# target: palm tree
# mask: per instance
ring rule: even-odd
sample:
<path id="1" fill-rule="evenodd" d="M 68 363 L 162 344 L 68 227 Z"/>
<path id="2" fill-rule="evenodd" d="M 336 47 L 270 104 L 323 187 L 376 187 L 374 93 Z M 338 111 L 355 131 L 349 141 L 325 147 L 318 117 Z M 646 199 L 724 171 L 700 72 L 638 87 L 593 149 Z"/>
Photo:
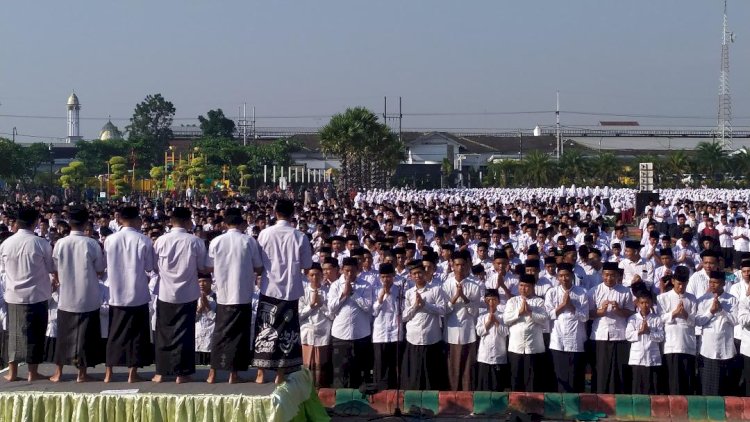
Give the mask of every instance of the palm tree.
<path id="1" fill-rule="evenodd" d="M 710 180 L 714 180 L 723 172 L 726 161 L 726 153 L 718 142 L 700 142 L 697 146 L 695 150 L 696 153 L 695 160 L 696 169 L 700 171 Z"/>
<path id="2" fill-rule="evenodd" d="M 591 164 L 592 174 L 593 179 L 591 183 L 605 185 L 610 185 L 615 183 L 620 175 L 621 171 L 621 164 L 613 153 L 607 152 L 596 157 Z"/>
<path id="3" fill-rule="evenodd" d="M 561 156 L 558 164 L 561 184 L 569 184 L 574 183 L 578 185 L 582 185 L 585 183 L 585 179 L 587 167 L 587 160 L 579 150 L 566 150 Z"/>
<path id="4" fill-rule="evenodd" d="M 364 107 L 348 108 L 344 113 L 340 113 L 333 116 L 327 125 L 320 129 L 321 147 L 324 154 L 336 156 L 341 160 L 341 178 L 344 189 L 354 188 L 372 188 L 377 180 L 379 184 L 384 183 L 386 178 L 377 174 L 382 173 L 386 175 L 393 171 L 398 163 L 405 158 L 405 149 L 399 139 L 392 134 L 387 126 L 378 122 L 375 114 Z"/>
<path id="5" fill-rule="evenodd" d="M 549 155 L 534 149 L 531 153 L 527 154 L 522 161 L 522 167 L 530 186 L 549 186 L 553 180 L 553 177 L 556 171 L 554 164 L 550 159 Z"/>
<path id="6" fill-rule="evenodd" d="M 682 150 L 677 150 L 668 155 L 663 162 L 663 166 L 666 178 L 671 182 L 670 187 L 679 187 L 683 178 L 683 174 L 690 172 L 690 160 L 686 153 Z"/>

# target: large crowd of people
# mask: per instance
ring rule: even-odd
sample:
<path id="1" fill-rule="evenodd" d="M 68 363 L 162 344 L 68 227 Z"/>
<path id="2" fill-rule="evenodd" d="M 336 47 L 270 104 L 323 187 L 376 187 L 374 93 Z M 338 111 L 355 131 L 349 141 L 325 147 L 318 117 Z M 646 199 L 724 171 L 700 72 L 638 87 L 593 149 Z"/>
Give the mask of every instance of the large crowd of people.
<path id="1" fill-rule="evenodd" d="M 241 371 L 258 367 L 256 382 L 264 382 L 268 371 L 276 372 L 276 382 L 305 365 L 319 387 L 424 390 L 542 391 L 657 394 L 750 395 L 750 311 L 750 233 L 747 191 L 695 190 L 665 191 L 626 227 L 623 220 L 634 207 L 634 190 L 565 187 L 556 189 L 379 190 L 336 194 L 331 190 L 295 193 L 270 192 L 252 197 L 202 201 L 140 199 L 139 203 L 60 203 L 24 197 L 4 204 L 0 216 L 0 270 L 4 299 L 0 311 L 3 359 L 10 364 L 6 379 L 16 379 L 18 362 L 29 363 L 29 381 L 42 377 L 36 367 L 45 360 L 58 365 L 52 381 L 60 381 L 65 364 L 78 368 L 77 381 L 91 381 L 87 369 L 104 363 L 108 382 L 118 366 L 128 368 L 128 381 L 138 381 L 138 368 L 156 364 L 155 383 L 174 376 L 176 382 L 188 382 L 197 365 L 210 365 L 208 382 L 217 382 L 217 371 L 229 372 L 229 382 L 242 382 Z"/>

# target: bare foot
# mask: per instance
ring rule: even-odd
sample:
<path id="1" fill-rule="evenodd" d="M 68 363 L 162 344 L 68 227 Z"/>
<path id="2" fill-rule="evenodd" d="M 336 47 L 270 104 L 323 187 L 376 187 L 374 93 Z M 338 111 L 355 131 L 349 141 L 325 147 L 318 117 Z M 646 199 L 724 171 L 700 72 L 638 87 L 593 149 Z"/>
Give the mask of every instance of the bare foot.
<path id="1" fill-rule="evenodd" d="M 49 378 L 50 381 L 54 383 L 57 383 L 61 381 L 61 374 L 60 374 L 56 372 L 54 375 Z"/>
<path id="2" fill-rule="evenodd" d="M 177 376 L 175 382 L 177 383 L 175 384 L 180 384 L 192 382 L 192 378 L 189 376 Z"/>
<path id="3" fill-rule="evenodd" d="M 87 374 L 82 376 L 79 375 L 76 380 L 77 383 L 90 382 L 101 381 L 101 379 L 94 377 L 91 376 Z"/>
<path id="4" fill-rule="evenodd" d="M 112 370 L 109 368 L 107 368 L 105 372 L 105 376 L 103 380 L 104 383 L 108 383 L 111 381 L 112 377 Z"/>
<path id="5" fill-rule="evenodd" d="M 163 379 L 162 375 L 156 374 L 152 377 L 151 381 L 155 383 L 160 383 L 164 380 Z"/>
<path id="6" fill-rule="evenodd" d="M 258 370 L 255 381 L 255 383 L 259 384 L 263 384 L 265 382 L 264 378 L 264 374 L 262 370 Z"/>
<path id="7" fill-rule="evenodd" d="M 206 382 L 210 384 L 214 384 L 215 382 L 216 373 L 214 369 L 210 369 L 209 372 Z"/>
<path id="8" fill-rule="evenodd" d="M 278 374 L 275 378 L 275 384 L 278 385 L 284 383 L 286 378 L 284 374 Z"/>
<path id="9" fill-rule="evenodd" d="M 46 380 L 51 378 L 37 372 L 29 372 L 27 379 L 29 383 L 30 382 L 31 382 L 39 380 Z"/>
<path id="10" fill-rule="evenodd" d="M 15 376 L 11 376 L 11 374 L 7 374 L 2 377 L 8 382 L 20 381 L 22 379 L 19 377 Z"/>
<path id="11" fill-rule="evenodd" d="M 236 373 L 230 373 L 228 382 L 229 384 L 233 384 L 244 383 L 248 381 L 244 379 L 239 377 L 240 376 Z"/>

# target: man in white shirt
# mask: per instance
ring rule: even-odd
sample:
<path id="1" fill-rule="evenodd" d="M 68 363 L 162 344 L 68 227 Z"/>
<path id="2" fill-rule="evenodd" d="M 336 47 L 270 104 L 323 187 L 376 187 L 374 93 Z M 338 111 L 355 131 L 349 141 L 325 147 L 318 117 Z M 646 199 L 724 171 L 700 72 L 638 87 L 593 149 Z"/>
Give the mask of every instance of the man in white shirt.
<path id="1" fill-rule="evenodd" d="M 108 280 L 110 291 L 109 322 L 110 326 L 107 346 L 105 382 L 111 382 L 114 366 L 125 366 L 129 368 L 128 382 L 136 382 L 141 380 L 137 373 L 137 368 L 151 365 L 153 361 L 153 346 L 150 339 L 149 308 L 150 295 L 148 273 L 154 270 L 154 253 L 152 241 L 146 236 L 139 232 L 141 221 L 138 208 L 127 206 L 119 211 L 121 229 L 105 239 L 104 248 L 108 269 Z"/>
<path id="2" fill-rule="evenodd" d="M 725 275 L 722 271 L 711 271 L 709 275 L 709 291 L 699 299 L 696 320 L 696 325 L 702 327 L 702 339 L 699 352 L 702 358 L 702 365 L 700 371 L 702 395 L 709 396 L 721 396 L 734 394 L 739 376 L 733 369 L 733 361 L 737 352 L 734 343 L 734 326 L 738 324 L 738 300 L 724 291 Z"/>
<path id="3" fill-rule="evenodd" d="M 628 364 L 629 354 L 629 345 L 626 340 L 625 333 L 628 318 L 634 313 L 634 304 L 630 290 L 619 283 L 621 278 L 620 271 L 616 263 L 608 262 L 603 265 L 602 274 L 602 283 L 588 291 L 590 311 L 590 317 L 593 321 L 591 337 L 595 344 L 595 359 L 594 372 L 592 376 L 592 390 L 599 394 L 627 394 L 631 387 L 631 378 Z"/>
<path id="4" fill-rule="evenodd" d="M 87 369 L 103 362 L 104 354 L 101 349 L 100 330 L 100 309 L 102 301 L 98 278 L 103 274 L 105 267 L 104 257 L 99 242 L 83 234 L 89 223 L 89 213 L 84 207 L 77 207 L 69 210 L 69 223 L 72 230 L 70 235 L 58 241 L 53 251 L 53 257 L 59 282 L 59 298 L 57 315 L 59 336 L 57 341 L 55 355 L 56 373 L 49 379 L 53 382 L 60 382 L 62 375 L 63 365 L 75 365 L 78 370 L 77 382 L 84 382 L 93 380 L 87 373 Z"/>
<path id="5" fill-rule="evenodd" d="M 746 295 L 739 299 L 738 325 L 741 329 L 741 341 L 740 352 L 743 368 L 743 376 L 746 381 L 745 384 L 745 390 L 740 392 L 741 395 L 750 396 L 750 382 L 746 382 L 750 379 L 750 296 Z"/>
<path id="6" fill-rule="evenodd" d="M 734 253 L 734 258 L 735 268 L 740 264 L 742 253 L 746 252 L 750 252 L 750 231 L 746 226 L 746 221 L 744 217 L 738 217 L 736 220 L 736 225 L 733 230 L 732 234 Z"/>
<path id="7" fill-rule="evenodd" d="M 175 375 L 177 384 L 191 381 L 190 376 L 195 373 L 195 318 L 200 290 L 198 283 L 198 273 L 203 271 L 206 260 L 206 248 L 203 240 L 187 232 L 193 225 L 189 208 L 175 207 L 170 220 L 172 227 L 168 234 L 158 237 L 154 244 L 156 265 L 160 278 L 156 307 L 155 354 L 156 373 L 151 381 L 162 382 L 164 376 Z"/>
<path id="8" fill-rule="evenodd" d="M 446 299 L 441 287 L 429 284 L 430 280 L 426 278 L 424 269 L 420 261 L 412 261 L 407 265 L 414 286 L 406 291 L 403 313 L 403 319 L 406 324 L 406 345 L 402 368 L 402 390 L 444 390 L 447 385 L 447 367 L 444 352 L 443 336 L 440 325 L 440 319 L 446 312 Z"/>
<path id="9" fill-rule="evenodd" d="M 298 299 L 304 294 L 304 271 L 312 266 L 312 251 L 310 242 L 306 235 L 292 227 L 289 221 L 294 216 L 294 203 L 288 200 L 279 199 L 274 207 L 276 223 L 260 232 L 258 238 L 264 270 L 261 278 L 255 332 L 253 365 L 259 368 L 276 370 L 276 384 L 283 383 L 286 373 L 299 370 L 303 364 L 300 336 Z"/>
<path id="10" fill-rule="evenodd" d="M 724 259 L 724 264 L 725 268 L 736 268 L 741 263 L 737 262 L 734 262 L 734 245 L 733 234 L 734 228 L 732 224 L 727 221 L 727 215 L 723 213 L 720 217 L 720 222 L 715 226 L 719 234 L 719 243 Z"/>
<path id="11" fill-rule="evenodd" d="M 358 277 L 359 264 L 356 258 L 348 257 L 343 259 L 343 267 L 342 276 L 331 285 L 328 297 L 328 307 L 333 317 L 332 332 L 332 338 L 333 388 L 359 388 L 363 382 L 369 382 L 369 373 L 372 363 L 372 328 L 373 288 L 363 279 Z"/>
<path id="12" fill-rule="evenodd" d="M 229 371 L 229 383 L 239 383 L 244 381 L 238 377 L 238 372 L 246 370 L 249 365 L 249 351 L 251 347 L 252 296 L 255 286 L 256 275 L 260 275 L 264 271 L 257 240 L 245 234 L 245 222 L 239 209 L 231 208 L 225 211 L 225 224 L 229 227 L 225 233 L 213 239 L 209 245 L 205 267 L 207 271 L 213 271 L 217 303 L 215 324 L 211 347 L 211 367 L 207 379 L 207 383 L 216 383 L 216 369 Z M 263 382 L 261 371 L 255 381 Z"/>
<path id="13" fill-rule="evenodd" d="M 453 271 L 442 285 L 443 292 L 447 300 L 447 311 L 444 321 L 444 340 L 448 345 L 448 371 L 449 383 L 452 391 L 470 391 L 473 387 L 473 374 L 476 355 L 476 334 L 475 327 L 482 296 L 480 287 L 469 274 L 471 263 L 469 251 L 463 250 L 454 252 L 451 258 L 451 262 Z"/>
<path id="14" fill-rule="evenodd" d="M 658 312 L 664 323 L 665 334 L 664 353 L 664 362 L 668 379 L 668 386 L 662 386 L 662 390 L 668 389 L 669 395 L 695 395 L 696 379 L 695 381 L 696 367 L 695 359 L 696 353 L 695 320 L 697 309 L 697 301 L 694 295 L 686 292 L 689 276 L 689 270 L 682 266 L 676 268 L 671 278 L 673 286 L 671 291 L 660 294 L 657 298 Z"/>
<path id="15" fill-rule="evenodd" d="M 555 373 L 557 378 L 557 388 L 559 393 L 584 393 L 585 381 L 585 368 L 584 345 L 586 338 L 586 322 L 589 318 L 589 305 L 585 288 L 573 285 L 574 274 L 572 265 L 568 263 L 561 263 L 557 269 L 557 278 L 559 285 L 547 291 L 545 299 L 545 307 L 552 323 L 550 345 Z"/>
<path id="16" fill-rule="evenodd" d="M 332 319 L 327 305 L 328 285 L 324 284 L 322 272 L 320 264 L 314 262 L 307 273 L 307 282 L 304 295 L 299 299 L 300 329 L 303 359 L 303 364 L 312 372 L 314 385 L 319 388 L 328 387 L 330 383 L 331 367 L 331 331 Z"/>
<path id="17" fill-rule="evenodd" d="M 625 258 L 619 264 L 619 268 L 624 270 L 622 281 L 622 285 L 626 287 L 633 287 L 643 283 L 650 289 L 653 284 L 653 265 L 649 262 L 642 259 L 639 253 L 640 245 L 637 241 L 627 241 L 625 245 Z"/>
<path id="18" fill-rule="evenodd" d="M 508 360 L 510 365 L 512 391 L 540 391 L 543 378 L 549 374 L 537 373 L 545 352 L 543 332 L 548 323 L 549 317 L 546 311 L 543 298 L 534 295 L 535 276 L 528 274 L 524 274 L 519 277 L 518 291 L 519 295 L 509 299 L 504 310 L 503 319 L 509 330 Z"/>
<path id="19" fill-rule="evenodd" d="M 373 334 L 372 338 L 374 359 L 373 374 L 373 382 L 383 389 L 394 389 L 398 388 L 397 370 L 404 348 L 403 340 L 404 336 L 404 329 L 401 323 L 402 316 L 401 312 L 405 287 L 394 283 L 396 272 L 393 264 L 381 264 L 379 268 L 379 277 L 373 285 L 374 298 L 373 303 Z"/>
<path id="20" fill-rule="evenodd" d="M 38 364 L 43 361 L 45 337 L 48 320 L 48 302 L 52 293 L 52 283 L 49 275 L 54 272 L 54 265 L 50 243 L 36 236 L 33 231 L 39 219 L 39 215 L 35 208 L 20 208 L 15 224 L 17 231 L 0 245 L 0 273 L 4 273 L 5 285 L 4 296 L 8 306 L 8 372 L 4 378 L 9 381 L 17 381 L 17 366 L 20 361 L 28 364 L 28 382 L 46 378 L 38 372 Z"/>

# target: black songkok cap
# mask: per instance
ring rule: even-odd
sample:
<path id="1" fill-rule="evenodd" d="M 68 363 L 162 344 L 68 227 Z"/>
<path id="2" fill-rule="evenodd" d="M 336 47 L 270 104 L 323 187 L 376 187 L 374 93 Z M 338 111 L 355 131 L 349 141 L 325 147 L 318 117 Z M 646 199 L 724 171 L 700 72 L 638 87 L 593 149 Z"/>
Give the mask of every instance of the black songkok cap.
<path id="1" fill-rule="evenodd" d="M 710 280 L 711 279 L 715 279 L 723 281 L 725 281 L 726 277 L 726 273 L 722 271 L 711 271 L 709 275 Z"/>
<path id="2" fill-rule="evenodd" d="M 573 266 L 572 264 L 563 262 L 563 263 L 558 264 L 557 267 L 558 272 L 568 270 L 566 271 L 572 272 L 573 270 Z"/>
<path id="3" fill-rule="evenodd" d="M 190 209 L 189 209 L 185 207 L 175 207 L 172 214 L 173 217 L 180 220 L 188 220 L 192 217 L 191 213 Z"/>
<path id="4" fill-rule="evenodd" d="M 357 267 L 359 264 L 358 260 L 355 258 L 351 257 L 347 257 L 343 259 L 342 267 L 343 266 L 353 266 Z"/>
<path id="5" fill-rule="evenodd" d="M 139 211 L 137 207 L 129 206 L 127 206 L 120 209 L 120 216 L 122 219 L 129 220 L 137 219 L 139 216 Z"/>
<path id="6" fill-rule="evenodd" d="M 395 274 L 395 269 L 393 265 L 389 263 L 384 263 L 379 265 L 379 273 L 382 274 Z"/>
<path id="7" fill-rule="evenodd" d="M 605 270 L 610 271 L 619 271 L 618 263 L 614 262 L 604 262 L 603 265 L 602 270 L 605 271 Z"/>
<path id="8" fill-rule="evenodd" d="M 473 275 L 478 275 L 486 272 L 483 265 L 479 264 L 476 265 L 472 266 L 471 271 Z"/>
<path id="9" fill-rule="evenodd" d="M 498 289 L 490 288 L 491 289 L 486 289 L 484 297 L 487 298 L 492 297 L 499 298 L 499 293 Z"/>
<path id="10" fill-rule="evenodd" d="M 527 274 L 521 274 L 519 278 L 519 283 L 536 284 L 536 279 L 533 275 Z"/>
<path id="11" fill-rule="evenodd" d="M 86 223 L 89 219 L 89 214 L 85 207 L 74 207 L 69 210 L 69 220 L 71 224 L 77 225 L 81 225 Z"/>

